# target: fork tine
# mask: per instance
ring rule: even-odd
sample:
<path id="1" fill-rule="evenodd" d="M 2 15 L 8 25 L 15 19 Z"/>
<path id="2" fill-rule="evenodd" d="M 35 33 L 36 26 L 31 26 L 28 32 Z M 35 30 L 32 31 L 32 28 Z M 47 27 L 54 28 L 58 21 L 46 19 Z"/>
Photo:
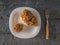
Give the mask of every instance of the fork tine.
<path id="1" fill-rule="evenodd" d="M 45 17 L 48 18 L 49 18 L 49 11 L 47 10 L 45 10 Z"/>

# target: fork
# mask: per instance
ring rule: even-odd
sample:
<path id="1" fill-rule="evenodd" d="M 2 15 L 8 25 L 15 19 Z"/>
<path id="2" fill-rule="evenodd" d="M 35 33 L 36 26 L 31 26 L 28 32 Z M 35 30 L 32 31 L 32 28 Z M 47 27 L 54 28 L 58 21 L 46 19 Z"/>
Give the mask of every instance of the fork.
<path id="1" fill-rule="evenodd" d="M 46 40 L 49 40 L 49 24 L 48 20 L 49 18 L 49 14 L 48 10 L 45 10 L 45 14 L 46 22 Z"/>

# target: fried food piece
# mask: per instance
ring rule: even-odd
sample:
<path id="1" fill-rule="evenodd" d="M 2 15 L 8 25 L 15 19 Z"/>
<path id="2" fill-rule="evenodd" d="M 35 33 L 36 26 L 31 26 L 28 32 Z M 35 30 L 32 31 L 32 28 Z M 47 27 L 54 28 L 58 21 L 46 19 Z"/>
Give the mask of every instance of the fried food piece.
<path id="1" fill-rule="evenodd" d="M 24 24 L 25 23 L 30 26 L 37 26 L 38 24 L 36 17 L 28 10 L 26 9 L 22 12 L 21 17 L 23 22 L 24 20 Z"/>
<path id="2" fill-rule="evenodd" d="M 22 31 L 23 27 L 23 24 L 14 24 L 14 26 L 13 27 L 15 32 L 19 32 Z"/>

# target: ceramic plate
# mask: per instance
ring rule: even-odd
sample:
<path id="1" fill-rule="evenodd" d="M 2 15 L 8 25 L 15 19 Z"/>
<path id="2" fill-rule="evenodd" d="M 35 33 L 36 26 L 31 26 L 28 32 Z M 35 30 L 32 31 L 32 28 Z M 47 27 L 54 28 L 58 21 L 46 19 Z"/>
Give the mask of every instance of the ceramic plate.
<path id="1" fill-rule="evenodd" d="M 38 11 L 30 7 L 19 7 L 15 9 L 11 12 L 9 19 L 9 27 L 12 34 L 16 37 L 26 39 L 35 37 L 39 32 L 41 27 L 41 19 L 40 15 Z M 18 33 L 14 31 L 13 26 L 14 23 L 22 23 L 20 19 L 21 12 L 25 9 L 26 9 L 30 10 L 33 15 L 35 16 L 38 21 L 38 26 L 34 27 L 28 26 L 24 26 L 23 30 L 22 31 Z"/>

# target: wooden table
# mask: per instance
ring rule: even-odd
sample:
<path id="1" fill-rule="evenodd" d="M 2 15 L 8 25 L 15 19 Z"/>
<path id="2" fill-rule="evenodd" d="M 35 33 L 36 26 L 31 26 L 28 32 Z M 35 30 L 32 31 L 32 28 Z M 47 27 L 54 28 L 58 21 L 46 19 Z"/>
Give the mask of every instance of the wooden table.
<path id="1" fill-rule="evenodd" d="M 0 0 L 0 45 L 60 45 L 60 0 Z M 35 37 L 31 39 L 21 39 L 14 37 L 11 33 L 9 29 L 9 17 L 12 10 L 18 7 L 22 7 L 20 6 L 26 6 L 34 8 L 39 11 L 39 12 L 41 16 L 41 20 L 42 22 L 41 23 L 42 27 L 41 25 L 41 30 L 39 34 Z M 49 27 L 50 31 L 50 40 L 48 41 L 45 40 L 45 21 L 44 10 L 47 8 L 48 9 L 50 13 L 49 22 L 49 26 L 50 28 Z"/>

